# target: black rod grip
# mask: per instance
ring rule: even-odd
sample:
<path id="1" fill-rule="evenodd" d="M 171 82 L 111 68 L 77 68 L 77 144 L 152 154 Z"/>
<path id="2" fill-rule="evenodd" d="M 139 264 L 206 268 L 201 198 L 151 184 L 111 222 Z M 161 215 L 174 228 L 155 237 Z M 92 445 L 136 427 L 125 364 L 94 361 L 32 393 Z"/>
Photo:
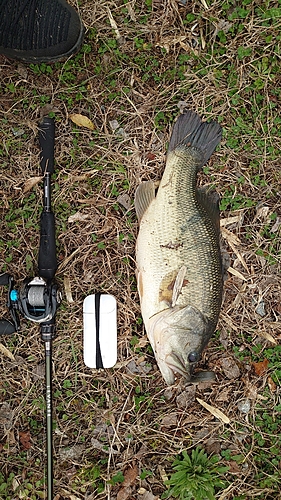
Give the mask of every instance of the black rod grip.
<path id="1" fill-rule="evenodd" d="M 42 121 L 39 126 L 39 141 L 41 149 L 40 162 L 42 173 L 44 176 L 47 172 L 51 174 L 54 172 L 54 153 L 55 131 L 55 123 L 53 118 L 44 117 Z"/>
<path id="2" fill-rule="evenodd" d="M 51 281 L 54 277 L 57 269 L 56 246 L 55 237 L 55 223 L 54 216 L 53 212 L 49 212 L 43 211 L 41 215 L 40 226 L 40 241 L 38 263 L 39 276 L 46 279 L 47 281 Z"/>

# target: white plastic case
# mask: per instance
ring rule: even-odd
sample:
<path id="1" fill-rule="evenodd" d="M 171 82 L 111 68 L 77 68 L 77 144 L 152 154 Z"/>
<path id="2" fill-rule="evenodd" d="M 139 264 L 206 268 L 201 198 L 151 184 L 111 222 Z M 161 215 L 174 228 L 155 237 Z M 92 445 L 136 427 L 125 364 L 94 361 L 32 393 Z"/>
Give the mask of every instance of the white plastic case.
<path id="1" fill-rule="evenodd" d="M 97 345 L 99 342 L 102 365 L 103 368 L 111 368 L 116 364 L 117 360 L 117 305 L 115 297 L 109 294 L 100 294 L 99 303 L 99 316 L 98 320 L 99 326 L 99 331 L 98 336 L 96 330 L 97 323 L 96 314 L 96 293 L 85 297 L 83 304 L 83 352 L 85 365 L 91 368 L 100 368 L 97 364 Z"/>

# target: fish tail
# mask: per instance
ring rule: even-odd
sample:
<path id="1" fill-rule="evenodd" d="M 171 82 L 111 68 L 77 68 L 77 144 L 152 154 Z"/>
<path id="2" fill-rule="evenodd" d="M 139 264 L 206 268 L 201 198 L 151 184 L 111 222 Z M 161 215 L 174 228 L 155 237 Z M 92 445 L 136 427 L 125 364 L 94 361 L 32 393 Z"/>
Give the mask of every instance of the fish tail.
<path id="1" fill-rule="evenodd" d="M 198 114 L 190 110 L 188 110 L 179 116 L 173 127 L 168 152 L 175 150 L 178 146 L 183 145 L 189 146 L 198 149 L 202 154 L 202 164 L 198 165 L 200 169 L 207 162 L 221 140 L 222 134 L 221 126 L 215 121 L 207 122 L 203 122 Z"/>

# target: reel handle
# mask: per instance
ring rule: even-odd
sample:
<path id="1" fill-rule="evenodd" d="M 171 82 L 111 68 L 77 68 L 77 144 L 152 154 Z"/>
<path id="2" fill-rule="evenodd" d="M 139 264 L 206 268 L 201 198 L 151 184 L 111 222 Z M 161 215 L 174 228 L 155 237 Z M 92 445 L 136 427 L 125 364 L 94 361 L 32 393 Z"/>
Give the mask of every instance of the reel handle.
<path id="1" fill-rule="evenodd" d="M 0 336 L 3 335 L 10 335 L 16 332 L 17 331 L 14 324 L 11 322 L 7 320 L 0 320 Z"/>
<path id="2" fill-rule="evenodd" d="M 9 285 L 10 283 L 11 276 L 7 273 L 4 273 L 0 275 L 0 286 L 2 286 Z"/>
<path id="3" fill-rule="evenodd" d="M 17 300 L 17 292 L 14 290 L 13 285 L 14 284 L 13 279 L 11 275 L 7 273 L 0 274 L 0 286 L 8 286 L 8 299 L 7 304 L 12 320 L 8 320 L 2 319 L 0 321 L 0 335 L 9 335 L 14 333 L 19 330 L 19 326 L 20 327 L 17 313 L 12 304 Z"/>

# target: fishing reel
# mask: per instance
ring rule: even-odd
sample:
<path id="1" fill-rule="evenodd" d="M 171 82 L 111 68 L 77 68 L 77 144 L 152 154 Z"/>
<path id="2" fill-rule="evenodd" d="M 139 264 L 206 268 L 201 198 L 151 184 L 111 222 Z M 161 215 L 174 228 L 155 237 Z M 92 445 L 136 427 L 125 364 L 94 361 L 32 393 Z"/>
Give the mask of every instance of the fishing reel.
<path id="1" fill-rule="evenodd" d="M 29 278 L 24 281 L 22 286 L 18 291 L 14 287 L 14 280 L 12 276 L 7 273 L 0 275 L 0 285 L 8 285 L 8 296 L 7 305 L 11 316 L 11 320 L 0 320 L 0 334 L 11 334 L 19 330 L 20 326 L 19 317 L 19 312 L 28 320 L 41 324 L 41 329 L 42 339 L 46 341 L 51 340 L 54 336 L 54 318 L 58 307 L 61 301 L 61 298 L 56 285 L 48 281 L 41 277 Z"/>

